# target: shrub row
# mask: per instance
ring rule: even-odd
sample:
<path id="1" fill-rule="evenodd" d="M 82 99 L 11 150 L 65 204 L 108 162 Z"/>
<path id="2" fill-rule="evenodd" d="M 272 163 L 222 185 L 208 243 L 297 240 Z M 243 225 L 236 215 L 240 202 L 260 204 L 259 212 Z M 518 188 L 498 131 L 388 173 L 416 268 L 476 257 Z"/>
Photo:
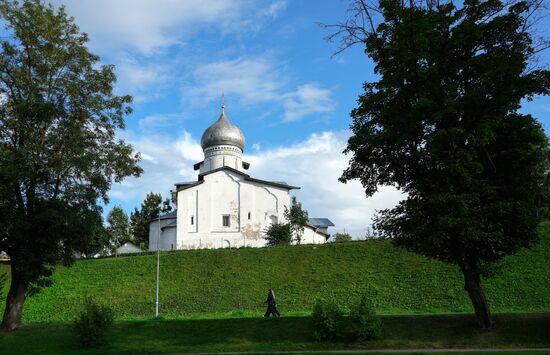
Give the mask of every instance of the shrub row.
<path id="1" fill-rule="evenodd" d="M 321 299 L 317 300 L 313 308 L 312 317 L 314 338 L 319 341 L 333 341 L 348 336 L 353 340 L 363 341 L 367 340 L 376 339 L 381 336 L 382 325 L 380 317 L 376 313 L 373 305 L 367 296 L 363 295 L 359 300 L 352 305 L 348 314 L 345 313 L 344 308 L 333 301 Z M 345 322 L 346 318 L 349 322 L 347 328 Z"/>

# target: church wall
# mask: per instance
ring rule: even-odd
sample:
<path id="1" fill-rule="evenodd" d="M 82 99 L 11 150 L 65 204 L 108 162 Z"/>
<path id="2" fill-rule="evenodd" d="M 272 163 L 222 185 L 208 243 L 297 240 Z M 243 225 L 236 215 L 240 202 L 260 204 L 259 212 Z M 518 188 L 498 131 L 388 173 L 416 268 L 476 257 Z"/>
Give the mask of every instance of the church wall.
<path id="1" fill-rule="evenodd" d="M 199 196 L 198 193 L 198 189 L 194 189 L 188 193 L 184 202 L 185 210 L 187 213 L 187 218 L 183 220 L 187 226 L 187 233 L 196 233 L 198 230 L 198 200 Z"/>
<path id="2" fill-rule="evenodd" d="M 284 206 L 288 206 L 290 201 L 288 190 L 251 181 L 246 181 L 242 175 L 225 170 L 204 176 L 204 182 L 192 188 L 180 191 L 177 198 L 178 206 L 177 247 L 181 249 L 233 247 L 251 246 L 256 247 L 264 246 L 263 231 L 274 221 L 283 222 Z M 223 226 L 223 216 L 229 219 L 229 226 Z M 193 221 L 196 225 L 191 225 L 191 216 L 194 216 Z"/>
<path id="3" fill-rule="evenodd" d="M 218 173 L 206 176 L 205 179 L 206 186 L 210 188 L 209 205 L 210 209 L 209 230 L 221 234 L 238 232 L 240 223 L 240 194 L 241 182 L 240 176 L 224 171 Z M 223 216 L 227 216 L 229 221 L 229 226 L 223 226 Z"/>
<path id="4" fill-rule="evenodd" d="M 241 231 L 243 235 L 243 245 L 252 246 L 265 246 L 265 240 L 263 238 L 265 230 L 274 222 L 284 222 L 283 211 L 284 213 L 284 206 L 289 206 L 290 197 L 287 189 L 262 184 L 256 182 L 246 181 L 243 187 L 243 195 L 241 207 Z"/>

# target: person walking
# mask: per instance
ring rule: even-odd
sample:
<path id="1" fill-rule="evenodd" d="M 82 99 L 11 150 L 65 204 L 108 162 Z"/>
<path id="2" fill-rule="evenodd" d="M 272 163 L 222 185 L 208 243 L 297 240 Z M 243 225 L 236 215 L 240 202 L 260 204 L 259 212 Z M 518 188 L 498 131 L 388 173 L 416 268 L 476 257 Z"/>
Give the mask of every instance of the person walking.
<path id="1" fill-rule="evenodd" d="M 268 291 L 267 300 L 263 303 L 267 303 L 267 309 L 265 314 L 264 315 L 265 318 L 268 318 L 271 314 L 276 317 L 280 317 L 280 313 L 277 309 L 276 300 L 274 292 L 271 288 Z"/>

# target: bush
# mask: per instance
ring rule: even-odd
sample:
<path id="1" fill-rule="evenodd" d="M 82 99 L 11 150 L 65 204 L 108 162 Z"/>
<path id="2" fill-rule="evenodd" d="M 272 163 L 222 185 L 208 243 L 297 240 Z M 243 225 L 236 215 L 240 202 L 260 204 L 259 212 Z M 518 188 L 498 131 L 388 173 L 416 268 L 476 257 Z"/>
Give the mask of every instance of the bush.
<path id="1" fill-rule="evenodd" d="M 340 337 L 343 324 L 344 314 L 343 312 L 337 304 L 331 301 L 321 300 L 317 300 L 313 308 L 312 317 L 314 333 L 314 338 L 319 341 L 322 340 L 334 340 Z"/>
<path id="2" fill-rule="evenodd" d="M 267 246 L 288 245 L 292 242 L 292 232 L 290 224 L 275 223 L 269 226 L 265 232 L 265 237 L 263 238 L 267 240 Z"/>
<path id="3" fill-rule="evenodd" d="M 336 233 L 334 236 L 334 242 L 345 242 L 352 241 L 352 237 L 349 233 L 345 233 L 345 232 L 343 233 Z"/>
<path id="4" fill-rule="evenodd" d="M 112 310 L 110 308 L 96 304 L 91 298 L 86 298 L 83 311 L 80 314 L 75 320 L 73 327 L 79 338 L 80 344 L 85 347 L 93 347 L 99 345 L 102 341 L 102 339 L 108 329 L 113 323 L 114 318 Z"/>
<path id="5" fill-rule="evenodd" d="M 356 340 L 368 340 L 380 338 L 382 326 L 380 318 L 376 313 L 373 305 L 367 297 L 363 296 L 360 300 L 351 307 L 350 319 L 352 326 L 352 331 Z"/>

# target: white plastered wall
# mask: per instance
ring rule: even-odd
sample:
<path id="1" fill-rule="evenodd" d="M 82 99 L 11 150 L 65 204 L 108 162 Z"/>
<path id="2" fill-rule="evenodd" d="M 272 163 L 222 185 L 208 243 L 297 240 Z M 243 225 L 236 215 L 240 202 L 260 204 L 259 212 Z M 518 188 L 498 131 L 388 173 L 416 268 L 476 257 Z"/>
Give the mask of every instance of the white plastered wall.
<path id="1" fill-rule="evenodd" d="M 241 175 L 225 169 L 205 176 L 203 183 L 177 193 L 178 218 L 177 231 L 177 249 L 184 249 L 232 247 L 240 247 L 245 246 L 258 247 L 266 245 L 262 235 L 266 229 L 272 222 L 285 222 L 283 217 L 284 207 L 290 205 L 289 189 L 264 184 L 247 180 Z M 230 226 L 222 226 L 223 215 L 230 216 Z"/>
<path id="2" fill-rule="evenodd" d="M 312 227 L 306 226 L 302 235 L 301 245 L 302 244 L 321 244 L 326 243 L 326 236 L 322 233 L 317 232 L 316 229 Z"/>

